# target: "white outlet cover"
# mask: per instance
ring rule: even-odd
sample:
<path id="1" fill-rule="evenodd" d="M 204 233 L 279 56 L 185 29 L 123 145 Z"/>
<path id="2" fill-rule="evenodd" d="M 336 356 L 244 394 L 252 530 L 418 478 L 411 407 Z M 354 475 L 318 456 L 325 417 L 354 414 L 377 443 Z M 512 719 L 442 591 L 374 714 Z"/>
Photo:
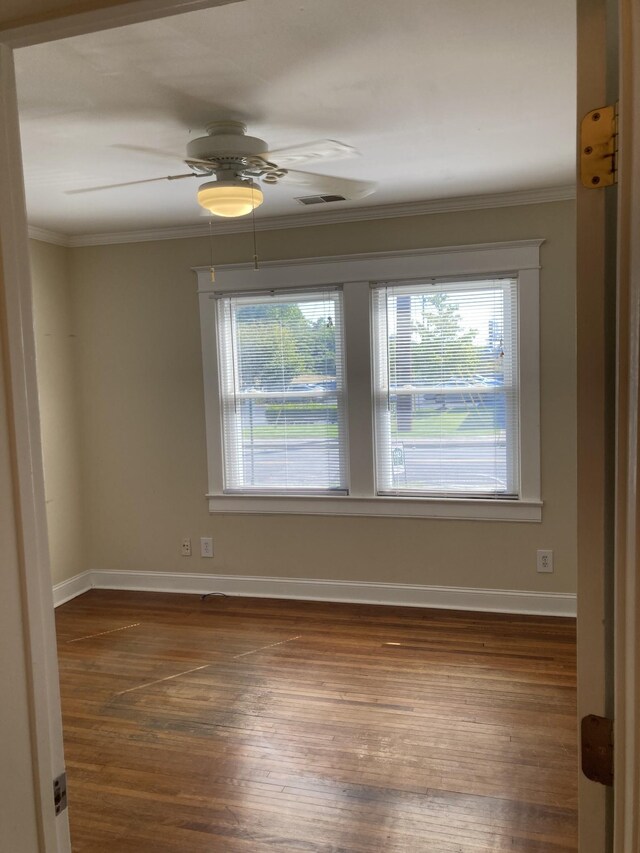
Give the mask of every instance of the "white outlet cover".
<path id="1" fill-rule="evenodd" d="M 213 539 L 210 537 L 201 537 L 200 541 L 200 545 L 201 557 L 209 558 L 213 558 Z"/>
<path id="2" fill-rule="evenodd" d="M 553 565 L 553 550 L 538 550 L 537 555 L 536 568 L 538 573 L 553 573 L 554 570 Z"/>

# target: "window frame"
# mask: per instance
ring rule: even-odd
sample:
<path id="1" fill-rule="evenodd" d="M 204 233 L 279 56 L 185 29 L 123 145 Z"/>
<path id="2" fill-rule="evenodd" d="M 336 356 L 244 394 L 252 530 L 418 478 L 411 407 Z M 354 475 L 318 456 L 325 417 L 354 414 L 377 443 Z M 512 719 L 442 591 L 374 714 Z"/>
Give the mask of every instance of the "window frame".
<path id="1" fill-rule="evenodd" d="M 257 272 L 250 263 L 216 266 L 216 282 L 211 282 L 210 266 L 197 267 L 203 362 L 208 478 L 208 504 L 210 513 L 295 514 L 442 518 L 539 522 L 543 519 L 540 482 L 539 321 L 539 254 L 543 239 L 416 250 L 263 262 Z M 460 497 L 409 497 L 376 494 L 375 471 L 371 288 L 387 282 L 455 278 L 479 279 L 514 275 L 518 281 L 520 368 L 520 496 L 515 499 Z M 220 403 L 215 304 L 217 295 L 339 286 L 343 293 L 345 378 L 347 413 L 347 466 L 349 493 L 345 495 L 266 494 L 254 495 L 224 493 L 222 414 Z"/>
<path id="2" fill-rule="evenodd" d="M 424 499 L 500 500 L 517 500 L 520 492 L 520 397 L 521 393 L 519 363 L 520 345 L 519 334 L 516 334 L 516 357 L 508 366 L 515 366 L 517 375 L 516 386 L 518 415 L 512 430 L 516 435 L 512 437 L 512 443 L 507 445 L 507 466 L 515 464 L 517 472 L 516 481 L 518 485 L 517 494 L 511 491 L 503 496 L 484 493 L 476 494 L 472 491 L 451 493 L 415 489 L 404 491 L 400 488 L 395 491 L 391 488 L 385 489 L 382 481 L 384 477 L 380 463 L 380 458 L 391 450 L 380 437 L 382 421 L 379 415 L 378 384 L 380 372 L 388 375 L 376 359 L 383 359 L 388 370 L 389 366 L 388 331 L 386 321 L 384 330 L 380 327 L 379 310 L 375 303 L 375 298 L 386 300 L 396 288 L 405 295 L 409 293 L 412 286 L 416 285 L 423 294 L 428 292 L 424 285 L 442 286 L 441 292 L 447 293 L 465 291 L 465 282 L 481 291 L 488 282 L 507 281 L 515 285 L 516 297 L 514 303 L 509 299 L 509 309 L 515 308 L 516 326 L 519 330 L 519 313 L 520 295 L 517 277 L 502 274 L 493 279 L 489 276 L 458 276 L 408 282 L 404 280 L 371 284 L 371 318 L 370 322 L 372 349 L 372 383 L 374 394 L 374 445 L 376 469 L 376 494 L 381 497 L 412 497 Z M 375 336 L 384 336 L 383 345 Z M 509 324 L 505 323 L 505 334 L 509 333 Z M 386 432 L 391 428 L 389 423 L 382 431 Z M 383 349 L 387 357 L 382 356 Z M 447 285 L 454 286 L 447 290 Z"/>
<path id="3" fill-rule="evenodd" d="M 229 395 L 229 385 L 235 385 L 237 379 L 235 365 L 239 359 L 237 347 L 237 319 L 231 301 L 245 297 L 259 300 L 259 304 L 267 304 L 275 297 L 274 304 L 279 304 L 278 296 L 294 302 L 301 295 L 304 302 L 312 293 L 314 302 L 329 298 L 333 301 L 336 320 L 336 351 L 339 367 L 336 371 L 336 390 L 317 393 L 318 399 L 335 397 L 338 413 L 338 446 L 339 468 L 345 486 L 320 488 L 302 487 L 298 489 L 283 487 L 269 489 L 265 487 L 232 486 L 226 481 L 223 494 L 245 496 L 276 496 L 289 497 L 293 494 L 298 495 L 333 497 L 348 494 L 349 478 L 348 458 L 349 454 L 347 425 L 346 421 L 347 401 L 346 377 L 344 367 L 344 325 L 341 287 L 332 286 L 327 288 L 310 288 L 262 290 L 240 293 L 216 293 L 217 349 L 219 369 L 218 384 L 222 426 L 222 446 L 223 479 L 228 478 L 230 467 L 238 470 L 241 466 L 242 452 L 238 453 L 238 444 L 243 445 L 234 428 L 225 435 L 225 408 L 224 397 Z M 302 392 L 277 391 L 278 399 L 285 401 L 299 397 Z M 230 392 L 235 399 L 248 399 L 249 394 L 236 397 L 237 391 L 236 387 Z M 242 418 L 235 414 L 236 425 L 242 430 Z M 266 399 L 267 395 L 256 392 L 250 396 Z M 220 394 L 220 388 L 227 387 L 226 394 Z M 228 361 L 230 354 L 233 366 L 230 370 Z"/>

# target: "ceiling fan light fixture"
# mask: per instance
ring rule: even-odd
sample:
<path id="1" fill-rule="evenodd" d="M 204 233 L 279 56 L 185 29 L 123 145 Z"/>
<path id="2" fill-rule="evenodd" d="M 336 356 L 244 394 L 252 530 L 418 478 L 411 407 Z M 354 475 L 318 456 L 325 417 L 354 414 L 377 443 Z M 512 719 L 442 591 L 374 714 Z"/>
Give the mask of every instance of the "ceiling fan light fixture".
<path id="1" fill-rule="evenodd" d="M 262 191 L 256 183 L 250 180 L 236 179 L 238 180 L 224 180 L 208 182 L 199 187 L 197 195 L 198 203 L 213 215 L 230 218 L 245 216 L 262 204 L 264 199 Z"/>

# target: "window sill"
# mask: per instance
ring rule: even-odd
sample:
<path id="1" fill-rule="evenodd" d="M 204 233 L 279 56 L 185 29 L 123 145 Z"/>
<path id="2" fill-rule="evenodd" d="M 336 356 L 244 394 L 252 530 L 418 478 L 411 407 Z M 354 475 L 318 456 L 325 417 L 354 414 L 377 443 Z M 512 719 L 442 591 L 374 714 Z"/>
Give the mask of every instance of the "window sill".
<path id="1" fill-rule="evenodd" d="M 210 513 L 267 514 L 291 514 L 339 516 L 437 518 L 445 519 L 527 522 L 542 522 L 542 501 L 527 500 L 456 499 L 430 498 L 331 496 L 283 496 L 213 495 L 207 495 Z"/>

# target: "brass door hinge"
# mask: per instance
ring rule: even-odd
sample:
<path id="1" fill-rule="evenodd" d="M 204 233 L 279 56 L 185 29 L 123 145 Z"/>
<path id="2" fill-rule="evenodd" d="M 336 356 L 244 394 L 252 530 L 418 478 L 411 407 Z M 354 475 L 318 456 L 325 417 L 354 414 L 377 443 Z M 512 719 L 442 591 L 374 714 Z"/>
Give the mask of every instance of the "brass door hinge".
<path id="1" fill-rule="evenodd" d="M 617 105 L 601 107 L 590 112 L 582 119 L 580 134 L 580 171 L 582 184 L 588 188 L 599 188 L 609 186 L 617 183 L 617 166 L 618 144 L 617 121 Z"/>
<path id="2" fill-rule="evenodd" d="M 581 720 L 581 759 L 582 771 L 588 779 L 609 786 L 613 785 L 613 720 L 594 715 L 588 715 Z"/>

